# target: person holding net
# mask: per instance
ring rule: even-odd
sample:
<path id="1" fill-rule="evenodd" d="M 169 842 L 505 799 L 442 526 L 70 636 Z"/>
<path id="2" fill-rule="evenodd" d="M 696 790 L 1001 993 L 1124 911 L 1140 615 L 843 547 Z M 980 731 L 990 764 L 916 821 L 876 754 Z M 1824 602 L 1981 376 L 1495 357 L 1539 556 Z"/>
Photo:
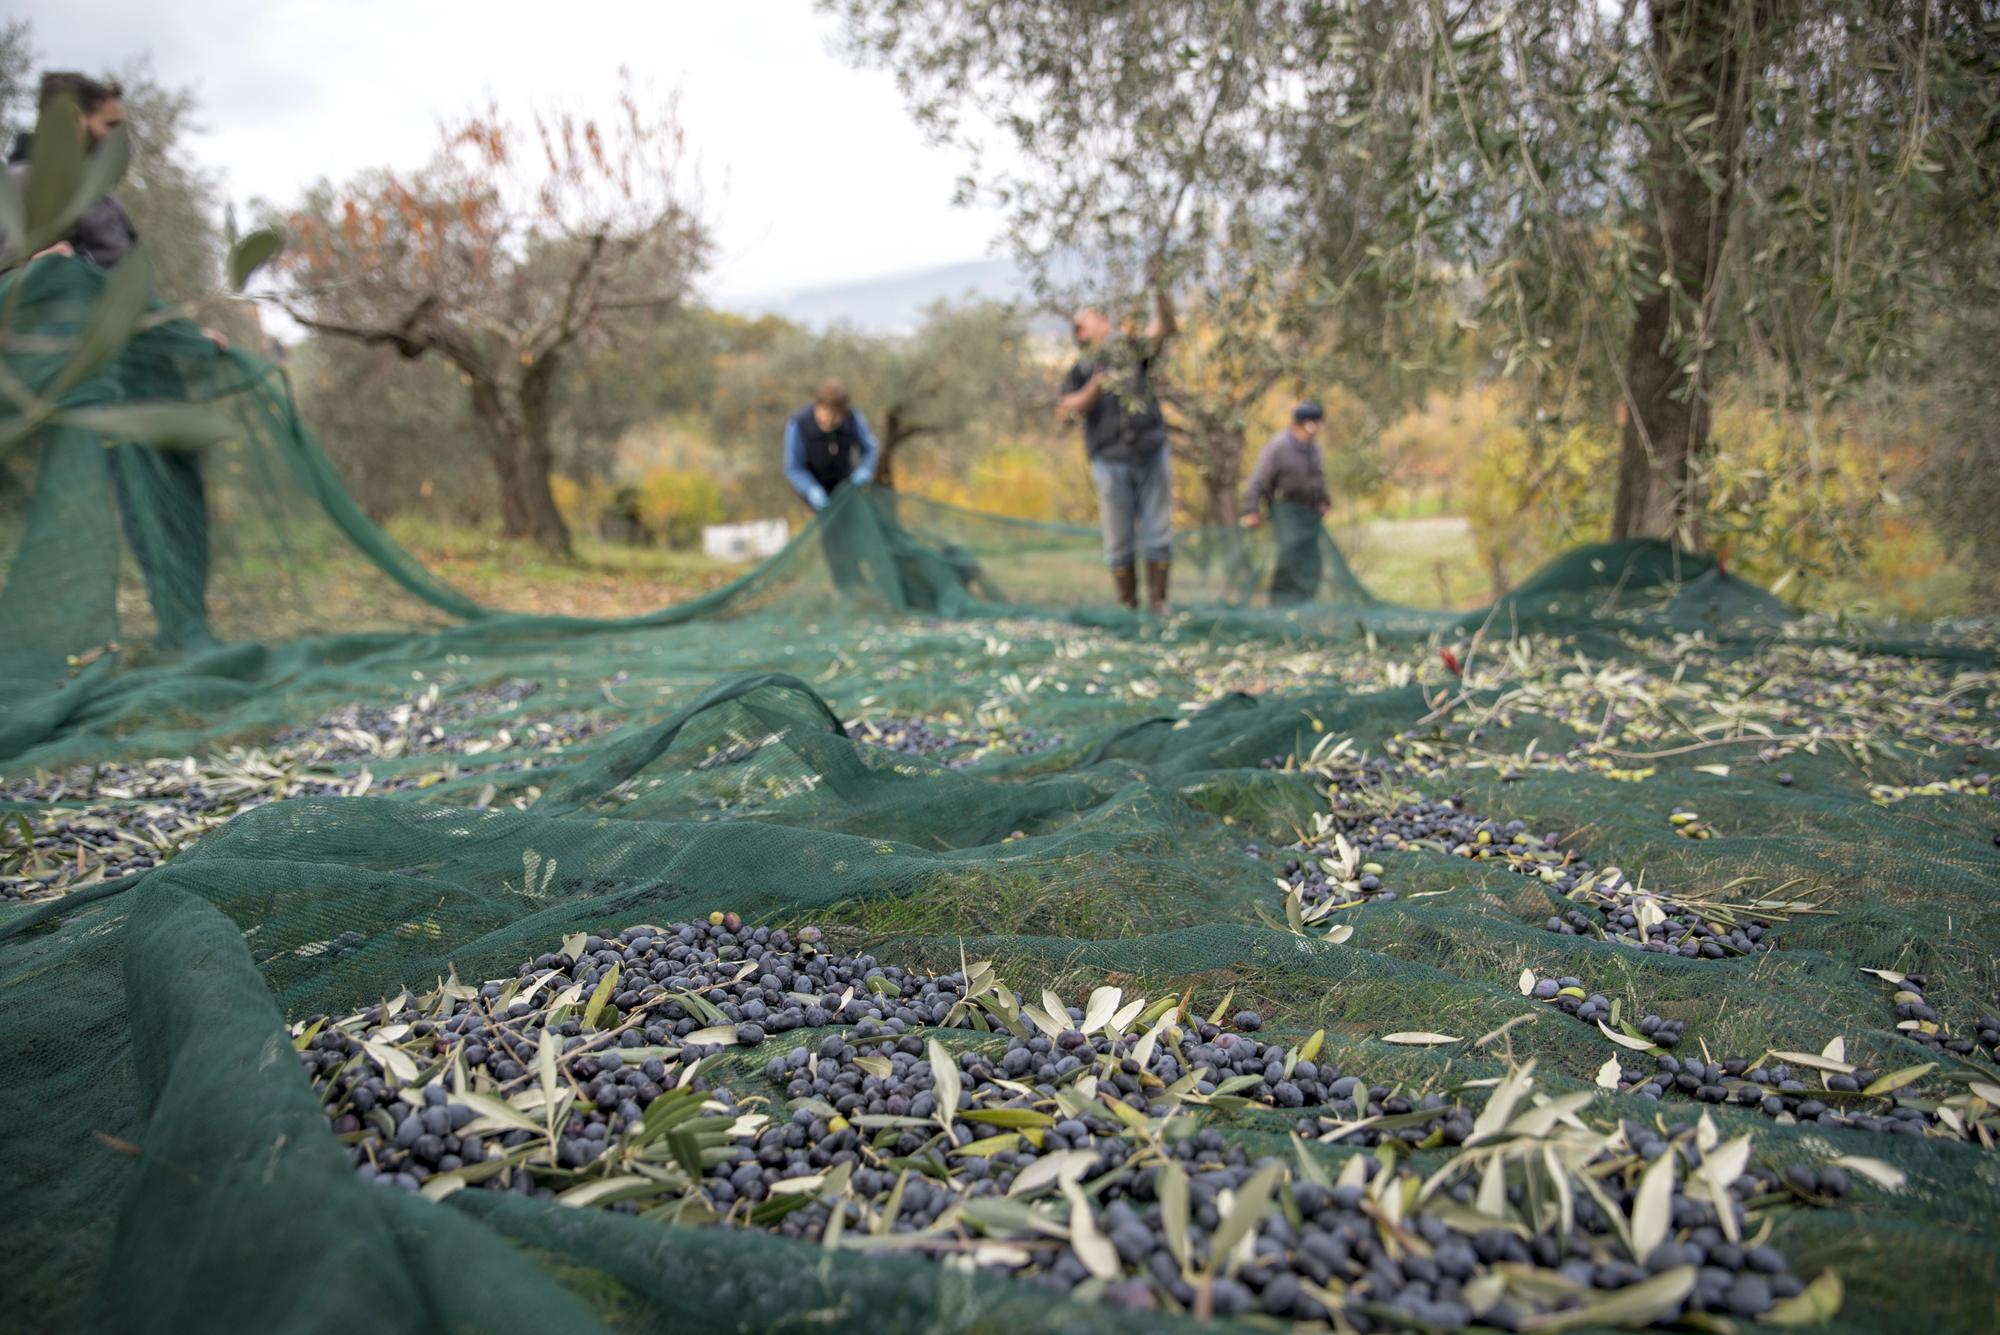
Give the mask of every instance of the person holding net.
<path id="1" fill-rule="evenodd" d="M 1151 385 L 1151 372 L 1165 342 L 1178 326 L 1166 293 L 1157 293 L 1155 316 L 1142 342 L 1112 337 L 1115 328 L 1106 313 L 1094 308 L 1079 309 L 1072 318 L 1073 333 L 1084 353 L 1064 377 L 1057 401 L 1059 423 L 1082 420 L 1084 442 L 1099 503 L 1105 557 L 1121 607 L 1138 609 L 1137 557 L 1144 550 L 1148 611 L 1165 615 L 1172 555 L 1172 490 L 1167 428 Z"/>
<path id="2" fill-rule="evenodd" d="M 1268 506 L 1277 548 L 1269 591 L 1273 605 L 1309 601 L 1317 595 L 1322 573 L 1321 519 L 1331 506 L 1317 440 L 1323 425 L 1324 411 L 1319 403 L 1305 400 L 1294 409 L 1291 425 L 1274 436 L 1263 449 L 1245 488 L 1241 525 L 1252 529 L 1263 523 L 1262 508 Z"/>
<path id="3" fill-rule="evenodd" d="M 787 420 L 784 439 L 784 473 L 798 495 L 815 512 L 825 509 L 842 483 L 861 488 L 871 482 L 880 447 L 863 415 L 851 406 L 848 388 L 842 379 L 831 377 L 820 382 L 812 401 Z M 860 571 L 849 524 L 835 520 L 822 523 L 822 546 L 836 587 L 847 588 L 859 581 Z"/>
<path id="4" fill-rule="evenodd" d="M 206 595 L 210 560 L 207 503 L 199 453 L 120 443 L 104 452 L 122 529 L 143 577 L 156 621 L 155 648 L 167 652 L 206 648 L 217 643 L 207 622 Z M 136 227 L 115 194 L 108 193 L 84 210 L 66 237 L 34 256 L 35 261 L 54 256 L 79 260 L 108 271 L 118 265 L 139 241 Z M 38 104 L 43 112 L 65 98 L 75 108 L 88 152 L 95 153 L 125 122 L 122 86 L 74 72 L 47 72 L 40 81 Z M 25 187 L 33 145 L 32 134 L 19 134 L 9 157 L 9 169 L 19 186 Z M 229 345 L 220 332 L 204 330 L 219 352 Z"/>

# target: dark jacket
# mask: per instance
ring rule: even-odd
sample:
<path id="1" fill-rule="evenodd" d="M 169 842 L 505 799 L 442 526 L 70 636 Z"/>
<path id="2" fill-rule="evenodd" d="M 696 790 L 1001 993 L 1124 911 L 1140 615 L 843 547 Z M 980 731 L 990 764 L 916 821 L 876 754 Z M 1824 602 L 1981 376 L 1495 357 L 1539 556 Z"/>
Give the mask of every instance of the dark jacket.
<path id="1" fill-rule="evenodd" d="M 1132 463 L 1151 458 L 1168 444 L 1167 427 L 1150 384 L 1151 357 L 1141 357 L 1123 387 L 1107 381 L 1084 417 L 1083 430 L 1088 458 L 1110 463 Z M 1104 364 L 1080 360 L 1074 364 L 1062 382 L 1060 393 L 1066 395 L 1081 389 Z"/>
<path id="2" fill-rule="evenodd" d="M 1262 503 L 1292 504 L 1314 509 L 1330 501 L 1317 442 L 1301 441 L 1287 428 L 1272 438 L 1263 449 L 1246 486 L 1242 512 L 1247 515 L 1257 513 Z"/>
<path id="3" fill-rule="evenodd" d="M 60 239 L 68 242 L 77 256 L 105 269 L 113 268 L 137 241 L 137 233 L 128 214 L 114 194 L 107 194 L 83 211 L 70 233 Z M 17 187 L 25 194 L 33 135 L 24 132 L 18 136 L 9 160 L 9 170 L 14 175 Z"/>

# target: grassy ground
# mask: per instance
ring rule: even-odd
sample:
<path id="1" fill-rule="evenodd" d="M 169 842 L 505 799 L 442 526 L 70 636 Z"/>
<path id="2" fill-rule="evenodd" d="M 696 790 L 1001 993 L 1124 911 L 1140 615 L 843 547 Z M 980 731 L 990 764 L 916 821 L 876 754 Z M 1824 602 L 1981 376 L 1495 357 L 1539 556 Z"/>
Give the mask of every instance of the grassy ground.
<path id="1" fill-rule="evenodd" d="M 583 532 L 574 535 L 575 557 L 568 562 L 552 559 L 529 541 L 501 541 L 494 530 L 449 526 L 411 517 L 397 517 L 386 526 L 390 535 L 419 558 L 433 573 L 485 605 L 517 611 L 611 618 L 639 615 L 704 594 L 742 575 L 750 565 L 714 560 L 696 552 L 608 544 Z"/>
<path id="2" fill-rule="evenodd" d="M 1433 516 L 1417 518 L 1377 519 L 1334 527 L 1333 538 L 1357 576 L 1376 596 L 1388 602 L 1411 607 L 1460 609 L 1483 606 L 1492 600 L 1490 581 L 1476 554 L 1467 522 L 1462 516 Z"/>

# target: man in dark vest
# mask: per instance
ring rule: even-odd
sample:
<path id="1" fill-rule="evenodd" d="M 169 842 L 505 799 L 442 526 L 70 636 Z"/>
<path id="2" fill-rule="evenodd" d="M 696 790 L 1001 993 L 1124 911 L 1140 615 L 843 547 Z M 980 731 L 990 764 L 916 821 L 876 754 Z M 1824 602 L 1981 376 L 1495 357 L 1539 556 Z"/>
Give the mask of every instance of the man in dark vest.
<path id="1" fill-rule="evenodd" d="M 819 384 L 812 402 L 787 421 L 784 442 L 784 473 L 798 494 L 816 512 L 826 507 L 832 494 L 843 482 L 859 488 L 870 483 L 880 448 L 864 417 L 851 407 L 847 385 L 836 377 Z M 845 523 L 823 524 L 822 546 L 835 585 L 845 589 L 862 581 L 852 526 Z"/>
<path id="2" fill-rule="evenodd" d="M 863 415 L 850 407 L 848 388 L 839 378 L 828 378 L 817 387 L 813 403 L 799 410 L 787 423 L 784 444 L 784 473 L 802 499 L 816 512 L 825 507 L 834 489 L 844 481 L 860 487 L 870 483 L 880 448 Z"/>
<path id="3" fill-rule="evenodd" d="M 1156 294 L 1156 314 L 1142 341 L 1119 337 L 1105 312 L 1091 307 L 1077 311 L 1071 325 L 1083 354 L 1062 381 L 1057 402 L 1059 422 L 1081 419 L 1093 483 L 1099 499 L 1105 558 L 1121 606 L 1136 610 L 1138 603 L 1137 557 L 1143 555 L 1146 565 L 1147 608 L 1156 615 L 1166 614 L 1172 546 L 1172 489 L 1167 427 L 1151 385 L 1151 372 L 1165 342 L 1178 325 L 1171 304 L 1163 291 Z"/>

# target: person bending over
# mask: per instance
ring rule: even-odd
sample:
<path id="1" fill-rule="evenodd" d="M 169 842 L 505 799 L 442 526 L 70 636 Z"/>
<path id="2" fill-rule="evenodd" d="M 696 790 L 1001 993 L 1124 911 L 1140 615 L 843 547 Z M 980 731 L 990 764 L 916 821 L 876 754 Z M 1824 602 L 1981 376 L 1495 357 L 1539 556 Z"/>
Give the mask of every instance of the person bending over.
<path id="1" fill-rule="evenodd" d="M 1171 304 L 1163 292 L 1156 295 L 1155 317 L 1141 343 L 1114 335 L 1114 325 L 1103 311 L 1093 308 L 1078 309 L 1072 320 L 1073 333 L 1083 353 L 1063 379 L 1057 405 L 1059 423 L 1080 419 L 1093 482 L 1098 497 L 1106 563 L 1111 570 L 1119 603 L 1130 610 L 1139 606 L 1135 559 L 1142 552 L 1146 565 L 1148 609 L 1155 614 L 1166 613 L 1172 546 L 1172 493 L 1167 428 L 1151 385 L 1151 372 L 1165 341 L 1178 327 Z"/>
<path id="2" fill-rule="evenodd" d="M 1291 426 L 1275 435 L 1263 448 L 1245 488 L 1241 524 L 1252 529 L 1262 523 L 1261 508 L 1268 505 L 1277 542 L 1277 554 L 1270 585 L 1270 601 L 1275 604 L 1309 601 L 1318 593 L 1323 561 L 1320 549 L 1321 518 L 1331 506 L 1317 440 L 1323 425 L 1323 410 L 1317 402 L 1305 401 L 1294 409 Z"/>
<path id="3" fill-rule="evenodd" d="M 813 402 L 788 419 L 784 439 L 784 473 L 797 493 L 815 512 L 825 509 L 834 491 L 844 483 L 857 487 L 869 485 L 879 453 L 879 446 L 863 415 L 851 407 L 848 388 L 840 378 L 827 378 L 816 389 Z M 836 523 L 822 526 L 822 547 L 836 586 L 848 588 L 861 578 L 850 524 Z"/>

